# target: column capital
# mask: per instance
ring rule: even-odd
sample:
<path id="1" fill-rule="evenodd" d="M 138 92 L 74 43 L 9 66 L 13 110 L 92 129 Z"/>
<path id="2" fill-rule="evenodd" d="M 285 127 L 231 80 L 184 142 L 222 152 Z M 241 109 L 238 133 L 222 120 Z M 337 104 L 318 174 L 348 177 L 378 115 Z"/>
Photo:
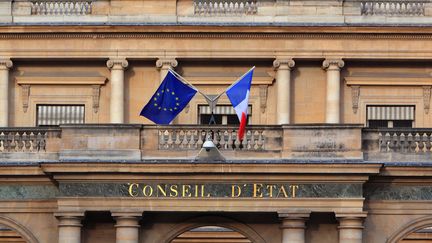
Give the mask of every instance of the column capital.
<path id="1" fill-rule="evenodd" d="M 287 58 L 289 59 L 275 59 L 273 62 L 273 67 L 276 69 L 286 69 L 291 70 L 295 65 L 295 61 L 291 58 Z"/>
<path id="2" fill-rule="evenodd" d="M 336 217 L 339 222 L 338 230 L 339 229 L 363 229 L 363 222 L 366 217 L 367 217 L 367 213 L 356 213 L 354 214 L 336 214 Z"/>
<path id="3" fill-rule="evenodd" d="M 128 65 L 128 61 L 124 58 L 110 58 L 107 62 L 106 64 L 109 69 L 118 70 L 123 70 L 127 68 L 129 64 Z"/>
<path id="4" fill-rule="evenodd" d="M 156 67 L 161 69 L 166 68 L 174 68 L 178 66 L 178 61 L 174 58 L 159 58 L 156 62 Z"/>
<path id="5" fill-rule="evenodd" d="M 304 229 L 306 228 L 305 223 L 308 219 L 310 216 L 310 212 L 291 212 L 293 213 L 287 212 L 278 212 L 278 214 L 279 218 L 283 221 L 280 227 L 282 229 Z"/>
<path id="6" fill-rule="evenodd" d="M 330 70 L 339 70 L 344 67 L 345 64 L 343 60 L 341 59 L 325 59 L 323 62 L 322 67 L 323 69 Z"/>
<path id="7" fill-rule="evenodd" d="M 82 227 L 82 226 L 81 222 L 85 215 L 84 212 L 58 212 L 53 215 L 59 220 L 59 222 L 58 226 L 61 227 Z"/>
<path id="8" fill-rule="evenodd" d="M 136 212 L 113 212 L 111 213 L 112 217 L 116 220 L 116 224 L 115 227 L 118 228 L 124 227 L 129 228 L 138 228 L 140 227 L 139 222 L 142 216 L 142 213 Z"/>
<path id="9" fill-rule="evenodd" d="M 9 59 L 0 59 L 0 70 L 8 70 L 13 67 L 13 62 Z"/>

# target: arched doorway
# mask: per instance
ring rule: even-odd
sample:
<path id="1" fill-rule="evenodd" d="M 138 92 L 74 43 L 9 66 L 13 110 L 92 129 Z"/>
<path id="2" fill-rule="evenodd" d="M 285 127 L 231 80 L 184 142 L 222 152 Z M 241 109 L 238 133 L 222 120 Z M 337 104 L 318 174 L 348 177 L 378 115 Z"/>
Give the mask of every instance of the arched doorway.
<path id="1" fill-rule="evenodd" d="M 240 233 L 234 230 L 227 228 L 219 226 L 203 226 L 191 229 L 181 234 L 171 241 L 171 243 L 192 243 L 196 242 L 205 243 L 253 243 L 247 237 Z"/>
<path id="2" fill-rule="evenodd" d="M 425 228 L 417 230 L 404 237 L 404 239 L 399 242 L 402 243 L 432 243 L 432 227 L 425 227 Z"/>
<path id="3" fill-rule="evenodd" d="M 26 243 L 26 240 L 23 239 L 19 233 L 8 227 L 2 224 L 0 224 L 0 243 Z"/>

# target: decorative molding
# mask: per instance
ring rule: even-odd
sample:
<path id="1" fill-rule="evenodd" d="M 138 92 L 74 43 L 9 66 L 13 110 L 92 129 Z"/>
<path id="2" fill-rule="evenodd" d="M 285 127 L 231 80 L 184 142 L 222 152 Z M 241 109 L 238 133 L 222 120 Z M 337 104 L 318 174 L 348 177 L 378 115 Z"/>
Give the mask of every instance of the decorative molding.
<path id="1" fill-rule="evenodd" d="M 424 110 L 425 114 L 429 114 L 430 106 L 431 94 L 431 90 L 432 86 L 423 86 L 423 94 Z"/>
<path id="2" fill-rule="evenodd" d="M 339 70 L 344 67 L 345 64 L 343 60 L 341 59 L 325 59 L 322 65 L 323 69 L 330 70 Z"/>
<path id="3" fill-rule="evenodd" d="M 29 103 L 30 89 L 30 85 L 26 84 L 25 85 L 21 85 L 22 90 L 21 95 L 22 100 L 23 108 L 24 113 L 26 113 L 28 109 Z"/>
<path id="4" fill-rule="evenodd" d="M 358 108 L 359 99 L 360 95 L 360 86 L 351 86 L 352 101 L 352 105 L 353 113 L 356 114 L 357 114 Z"/>
<path id="5" fill-rule="evenodd" d="M 13 62 L 9 59 L 0 59 L 0 70 L 8 70 L 13 67 Z"/>
<path id="6" fill-rule="evenodd" d="M 291 70 L 295 65 L 295 61 L 292 59 L 275 59 L 273 63 L 273 67 L 276 69 L 286 69 Z"/>
<path id="7" fill-rule="evenodd" d="M 198 76 L 191 77 L 193 76 L 185 76 L 186 79 L 192 84 L 203 85 L 207 84 L 218 85 L 230 85 L 240 76 L 236 76 L 232 75 L 234 76 L 214 76 L 210 77 Z M 274 77 L 270 75 L 266 76 L 256 76 L 256 74 L 253 78 L 253 82 L 252 85 L 270 85 L 273 83 Z"/>
<path id="8" fill-rule="evenodd" d="M 127 68 L 128 66 L 129 65 L 127 60 L 123 58 L 117 58 L 119 59 L 114 58 L 113 59 L 109 59 L 106 64 L 109 69 L 119 70 L 123 70 Z"/>
<path id="9" fill-rule="evenodd" d="M 39 85 L 37 84 L 44 85 L 104 85 L 108 78 L 102 76 L 88 77 L 80 77 L 78 76 L 74 77 L 66 76 L 68 77 L 60 76 L 19 76 L 15 78 L 18 85 L 22 85 L 26 84 L 33 85 Z"/>
<path id="10" fill-rule="evenodd" d="M 94 113 L 98 113 L 99 107 L 100 94 L 100 90 L 101 86 L 99 85 L 92 85 L 92 95 L 93 107 L 93 111 Z"/>
<path id="11" fill-rule="evenodd" d="M 174 58 L 161 58 L 156 61 L 156 67 L 160 69 L 170 68 L 174 68 L 178 66 L 178 61 Z M 166 67 L 167 66 L 169 67 Z"/>
<path id="12" fill-rule="evenodd" d="M 384 76 L 361 76 L 359 77 L 353 76 L 349 77 L 345 77 L 346 84 L 349 86 L 357 85 L 360 86 L 413 86 L 428 86 L 432 85 L 432 77 L 406 77 Z M 374 74 L 369 74 L 372 75 Z"/>
<path id="13" fill-rule="evenodd" d="M 73 39 L 77 38 L 82 39 L 110 39 L 118 38 L 122 39 L 127 38 L 135 39 L 156 38 L 210 38 L 214 39 L 218 38 L 249 39 L 260 38 L 258 39 L 266 38 L 289 39 L 320 39 L 324 38 L 331 39 L 427 39 L 432 39 L 432 34 L 425 34 L 415 33 L 411 34 L 373 33 L 330 33 L 326 34 L 320 33 L 197 33 L 185 32 L 183 33 L 92 33 L 51 33 L 12 33 L 0 34 L 0 39 Z"/>
<path id="14" fill-rule="evenodd" d="M 261 113 L 265 113 L 265 112 L 267 105 L 268 85 L 259 85 L 260 104 L 260 107 Z"/>

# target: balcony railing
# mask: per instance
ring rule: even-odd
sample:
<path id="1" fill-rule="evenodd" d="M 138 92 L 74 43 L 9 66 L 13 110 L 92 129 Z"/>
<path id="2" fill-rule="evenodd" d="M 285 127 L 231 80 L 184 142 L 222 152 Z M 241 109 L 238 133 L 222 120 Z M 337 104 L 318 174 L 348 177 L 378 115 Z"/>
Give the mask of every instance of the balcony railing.
<path id="1" fill-rule="evenodd" d="M 361 15 L 374 15 L 397 16 L 425 16 L 425 7 L 426 1 L 418 0 L 407 0 L 403 1 L 389 0 L 372 0 L 370 1 L 362 1 L 360 7 L 361 5 Z"/>
<path id="2" fill-rule="evenodd" d="M 205 16 L 231 16 L 252 15 L 257 14 L 257 2 L 253 1 L 246 1 L 242 2 L 234 1 L 199 1 L 194 3 L 194 15 Z"/>
<path id="3" fill-rule="evenodd" d="M 31 14 L 34 15 L 90 15 L 92 12 L 92 0 L 82 1 L 76 1 L 54 0 L 39 0 L 37 1 L 31 1 Z"/>
<path id="4" fill-rule="evenodd" d="M 26 152 L 29 153 L 45 152 L 47 147 L 47 140 L 52 137 L 60 134 L 60 129 L 35 128 L 0 128 L 0 153 Z"/>

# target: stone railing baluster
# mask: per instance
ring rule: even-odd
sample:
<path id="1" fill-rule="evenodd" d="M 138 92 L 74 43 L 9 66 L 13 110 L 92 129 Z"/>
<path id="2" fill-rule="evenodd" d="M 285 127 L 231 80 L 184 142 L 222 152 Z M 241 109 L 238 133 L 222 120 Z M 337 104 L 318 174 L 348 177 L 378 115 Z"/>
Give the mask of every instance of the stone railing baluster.
<path id="1" fill-rule="evenodd" d="M 258 8 L 256 0 L 252 0 L 239 3 L 237 2 L 219 0 L 215 1 L 207 0 L 209 1 L 201 1 L 193 3 L 194 15 L 220 16 L 225 16 L 248 15 L 253 15 L 257 14 L 257 10 Z"/>
<path id="2" fill-rule="evenodd" d="M 49 132 L 50 128 L 0 128 L 0 153 L 29 153 L 46 152 L 47 148 L 48 130 Z M 58 132 L 59 135 L 61 130 L 57 130 L 54 132 Z"/>
<path id="3" fill-rule="evenodd" d="M 34 15 L 88 15 L 92 14 L 93 0 L 74 1 L 50 0 L 38 0 L 36 1 L 31 1 L 31 14 Z"/>
<path id="4" fill-rule="evenodd" d="M 425 3 L 428 1 L 422 0 L 413 0 L 405 2 L 401 2 L 396 0 L 371 0 L 367 1 L 362 1 L 360 4 L 360 15 L 375 15 L 398 16 L 425 16 Z"/>

